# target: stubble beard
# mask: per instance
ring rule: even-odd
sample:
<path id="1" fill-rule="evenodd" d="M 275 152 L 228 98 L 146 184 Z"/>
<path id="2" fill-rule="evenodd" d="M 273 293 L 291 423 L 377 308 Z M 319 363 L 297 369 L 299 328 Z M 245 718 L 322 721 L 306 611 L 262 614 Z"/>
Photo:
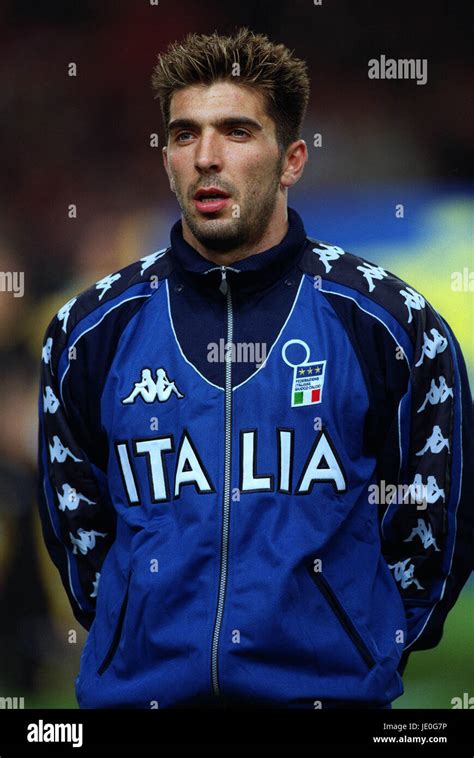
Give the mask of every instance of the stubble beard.
<path id="1" fill-rule="evenodd" d="M 190 211 L 191 199 L 187 202 L 176 185 L 176 195 L 185 220 L 194 237 L 208 250 L 219 253 L 225 253 L 251 249 L 263 238 L 276 205 L 279 185 L 280 172 L 275 167 L 272 183 L 267 187 L 264 196 L 258 183 L 253 184 L 250 189 L 244 205 L 239 207 L 239 217 L 233 218 L 200 220 Z M 233 206 L 238 205 L 232 196 L 230 210 L 234 210 Z"/>

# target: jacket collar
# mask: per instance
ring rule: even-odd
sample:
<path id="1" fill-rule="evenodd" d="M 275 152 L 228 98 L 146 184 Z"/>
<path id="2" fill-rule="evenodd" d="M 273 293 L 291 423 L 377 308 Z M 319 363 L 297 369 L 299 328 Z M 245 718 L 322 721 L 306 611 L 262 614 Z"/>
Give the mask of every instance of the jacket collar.
<path id="1" fill-rule="evenodd" d="M 306 241 L 306 234 L 301 217 L 294 209 L 288 207 L 288 219 L 289 227 L 285 236 L 278 244 L 266 250 L 231 264 L 225 272 L 232 290 L 237 290 L 241 293 L 264 289 L 272 284 L 297 264 L 302 254 Z M 187 242 L 183 239 L 181 219 L 173 225 L 170 234 L 173 260 L 179 277 L 193 286 L 218 292 L 222 277 L 221 272 L 216 264 L 206 259 Z"/>

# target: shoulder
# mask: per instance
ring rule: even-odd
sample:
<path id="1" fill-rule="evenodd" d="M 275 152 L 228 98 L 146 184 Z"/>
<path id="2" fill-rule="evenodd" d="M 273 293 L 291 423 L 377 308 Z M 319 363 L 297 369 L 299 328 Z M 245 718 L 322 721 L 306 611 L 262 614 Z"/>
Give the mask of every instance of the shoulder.
<path id="1" fill-rule="evenodd" d="M 428 330 L 435 329 L 443 332 L 444 328 L 441 318 L 421 293 L 413 286 L 375 262 L 369 261 L 336 245 L 307 237 L 306 247 L 300 262 L 300 266 L 304 272 L 315 279 L 315 287 L 321 289 L 333 303 L 341 298 L 352 302 L 352 311 L 362 311 L 381 322 L 391 331 L 395 330 L 399 335 L 404 334 L 414 348 L 423 338 L 423 334 Z"/>
<path id="2" fill-rule="evenodd" d="M 78 339 L 99 327 L 99 334 L 106 328 L 113 328 L 118 334 L 126 323 L 159 288 L 172 270 L 171 247 L 163 248 L 105 276 L 64 303 L 50 321 L 44 338 L 43 351 L 53 357 L 53 364 L 58 361 L 65 347 L 73 345 Z"/>

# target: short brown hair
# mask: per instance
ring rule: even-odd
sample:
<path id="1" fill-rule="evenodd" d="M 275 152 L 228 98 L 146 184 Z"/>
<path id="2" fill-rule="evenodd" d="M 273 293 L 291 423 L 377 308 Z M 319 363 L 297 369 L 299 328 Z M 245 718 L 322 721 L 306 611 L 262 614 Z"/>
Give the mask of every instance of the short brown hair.
<path id="1" fill-rule="evenodd" d="M 199 84 L 210 85 L 215 82 L 225 80 L 260 91 L 264 96 L 267 112 L 275 124 L 277 142 L 281 152 L 300 137 L 301 128 L 309 97 L 310 84 L 305 61 L 296 58 L 285 45 L 272 43 L 266 36 L 241 27 L 231 36 L 221 36 L 215 31 L 210 35 L 188 34 L 184 41 L 170 44 L 166 53 L 160 54 L 152 76 L 152 87 L 160 101 L 166 139 L 169 135 L 170 104 L 173 93 L 188 86 Z M 235 73 L 235 63 L 239 64 L 237 77 Z"/>

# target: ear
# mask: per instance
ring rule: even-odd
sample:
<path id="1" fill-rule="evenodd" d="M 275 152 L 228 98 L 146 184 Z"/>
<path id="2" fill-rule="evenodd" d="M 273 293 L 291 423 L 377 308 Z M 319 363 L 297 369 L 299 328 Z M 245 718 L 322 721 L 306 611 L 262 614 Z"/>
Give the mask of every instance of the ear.
<path id="1" fill-rule="evenodd" d="M 306 163 L 308 159 L 308 153 L 306 144 L 304 140 L 300 139 L 290 144 L 286 151 L 285 158 L 283 164 L 283 171 L 280 177 L 280 185 L 284 188 L 288 188 L 294 185 L 298 181 L 302 174 Z"/>
<path id="2" fill-rule="evenodd" d="M 176 193 L 175 185 L 169 166 L 167 152 L 167 148 L 165 145 L 162 149 L 163 164 L 167 174 L 170 186 L 171 192 Z"/>

